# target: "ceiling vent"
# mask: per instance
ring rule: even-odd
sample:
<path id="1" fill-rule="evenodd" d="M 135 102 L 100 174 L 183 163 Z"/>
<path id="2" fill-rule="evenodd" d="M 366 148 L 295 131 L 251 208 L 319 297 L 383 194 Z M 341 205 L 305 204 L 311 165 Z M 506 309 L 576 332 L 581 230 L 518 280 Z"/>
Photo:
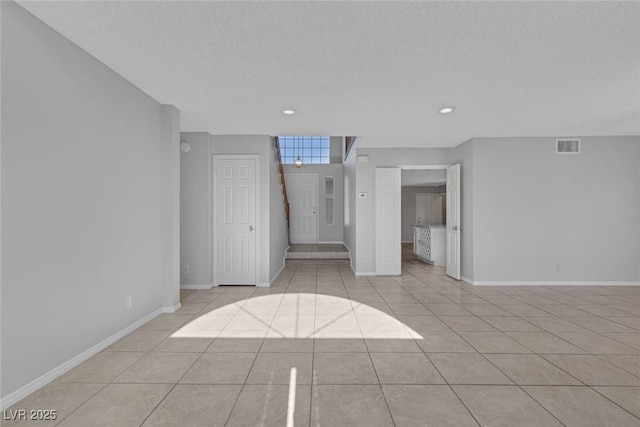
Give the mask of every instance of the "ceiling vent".
<path id="1" fill-rule="evenodd" d="M 556 139 L 556 153 L 561 154 L 576 154 L 580 153 L 580 139 Z"/>

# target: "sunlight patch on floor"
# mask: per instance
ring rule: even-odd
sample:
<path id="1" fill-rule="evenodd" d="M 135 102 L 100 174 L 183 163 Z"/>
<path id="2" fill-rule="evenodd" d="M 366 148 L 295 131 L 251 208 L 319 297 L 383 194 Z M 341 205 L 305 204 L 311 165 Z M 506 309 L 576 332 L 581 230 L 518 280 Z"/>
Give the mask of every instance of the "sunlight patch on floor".
<path id="1" fill-rule="evenodd" d="M 215 338 L 219 337 L 232 338 L 293 338 L 308 339 L 313 338 L 340 339 L 422 339 L 419 334 L 394 317 L 366 304 L 343 298 L 329 295 L 302 293 L 288 293 L 258 296 L 229 303 L 198 317 L 171 335 L 174 338 Z"/>

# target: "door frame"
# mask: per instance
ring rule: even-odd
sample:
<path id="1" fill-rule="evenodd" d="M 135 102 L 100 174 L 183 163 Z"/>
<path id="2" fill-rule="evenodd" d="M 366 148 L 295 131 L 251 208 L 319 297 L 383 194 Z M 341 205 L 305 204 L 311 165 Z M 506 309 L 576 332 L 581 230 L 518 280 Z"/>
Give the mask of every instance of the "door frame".
<path id="1" fill-rule="evenodd" d="M 320 216 L 319 202 L 320 194 L 319 173 L 287 173 L 285 170 L 285 183 L 287 181 L 286 177 L 290 175 L 301 176 L 315 176 L 316 180 L 316 197 L 315 204 L 316 208 L 315 221 L 315 228 L 316 238 L 314 243 L 296 243 L 299 244 L 317 244 L 320 242 L 319 231 L 319 214 Z M 287 193 L 290 195 L 289 189 L 287 189 Z M 291 201 L 291 197 L 289 197 L 289 201 Z M 296 244 L 295 242 L 291 244 Z"/>
<path id="2" fill-rule="evenodd" d="M 452 163 L 450 164 L 443 164 L 421 165 L 398 165 L 398 168 L 405 170 L 446 170 L 450 167 L 460 163 Z M 460 264 L 460 268 L 462 266 L 461 261 L 461 254 L 463 248 L 459 247 L 459 252 L 460 252 L 458 260 Z M 449 249 L 449 243 L 447 238 L 446 248 L 447 254 Z M 458 209 L 461 214 L 461 207 L 459 204 Z M 462 217 L 460 214 L 460 222 L 462 222 Z M 447 187 L 447 193 L 449 191 Z M 398 243 L 401 244 L 401 242 Z"/>
<path id="3" fill-rule="evenodd" d="M 211 246 L 212 268 L 212 286 L 220 286 L 218 278 L 217 245 L 217 211 L 215 202 L 217 199 L 217 182 L 218 160 L 254 160 L 255 164 L 255 223 L 256 233 L 255 256 L 255 269 L 254 286 L 259 286 L 259 282 L 261 262 L 261 228 L 260 189 L 260 165 L 259 163 L 260 155 L 254 154 L 237 154 L 225 154 L 223 155 L 212 155 L 212 160 L 211 177 L 212 187 L 211 192 L 212 196 L 210 206 L 212 214 L 212 242 Z"/>

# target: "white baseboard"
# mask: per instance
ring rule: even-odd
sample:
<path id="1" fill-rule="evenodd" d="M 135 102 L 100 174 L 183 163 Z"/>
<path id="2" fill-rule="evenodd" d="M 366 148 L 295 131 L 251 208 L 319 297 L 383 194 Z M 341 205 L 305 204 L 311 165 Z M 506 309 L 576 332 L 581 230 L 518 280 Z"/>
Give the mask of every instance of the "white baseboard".
<path id="1" fill-rule="evenodd" d="M 351 255 L 351 250 L 348 245 L 345 244 L 347 243 L 343 243 L 344 245 L 347 249 L 349 253 L 350 267 L 355 276 L 376 276 L 376 272 L 356 272 L 356 271 L 353 266 L 353 259 Z"/>
<path id="2" fill-rule="evenodd" d="M 475 286 L 640 286 L 640 282 L 636 281 L 474 281 L 463 277 L 462 280 Z"/>
<path id="3" fill-rule="evenodd" d="M 206 290 L 211 289 L 214 285 L 211 283 L 207 284 L 182 284 L 180 285 L 180 289 L 189 290 Z"/>
<path id="4" fill-rule="evenodd" d="M 282 272 L 284 269 L 286 265 L 286 250 L 285 252 L 285 256 L 284 256 L 282 265 L 276 274 L 270 279 L 269 283 L 261 282 L 257 283 L 256 287 L 270 287 Z M 290 248 L 288 246 L 287 250 Z"/>
<path id="5" fill-rule="evenodd" d="M 464 276 L 461 276 L 461 279 L 462 281 L 472 285 L 474 284 L 473 280 L 468 278 Z"/>
<path id="6" fill-rule="evenodd" d="M 315 244 L 343 244 L 344 246 L 344 242 L 340 241 L 319 241 Z M 345 246 L 346 248 L 346 245 Z"/>
<path id="7" fill-rule="evenodd" d="M 4 410 L 14 404 L 46 385 L 53 381 L 58 377 L 72 369 L 109 346 L 159 315 L 164 311 L 160 308 L 156 310 L 99 343 L 67 361 L 34 380 L 12 393 L 4 397 L 0 402 L 0 410 Z"/>
<path id="8" fill-rule="evenodd" d="M 173 306 L 163 307 L 162 308 L 162 313 L 174 313 L 180 309 L 181 307 L 181 303 L 179 302 Z"/>
<path id="9" fill-rule="evenodd" d="M 351 250 L 347 244 L 343 243 L 344 245 L 347 249 L 349 253 L 350 267 L 355 276 L 376 276 L 376 272 L 358 272 L 354 269 L 353 262 L 353 258 L 351 254 Z"/>

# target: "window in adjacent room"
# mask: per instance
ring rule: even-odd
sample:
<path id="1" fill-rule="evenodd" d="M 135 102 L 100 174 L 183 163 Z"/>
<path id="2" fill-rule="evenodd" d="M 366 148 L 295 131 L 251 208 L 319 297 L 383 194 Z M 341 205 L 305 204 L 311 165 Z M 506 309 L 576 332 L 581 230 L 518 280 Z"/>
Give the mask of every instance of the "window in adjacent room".
<path id="1" fill-rule="evenodd" d="M 296 159 L 300 158 L 303 164 L 330 164 L 330 136 L 278 136 L 283 164 L 295 164 Z"/>
<path id="2" fill-rule="evenodd" d="M 329 176 L 325 178 L 325 193 L 326 221 L 326 225 L 334 225 L 334 178 Z"/>

